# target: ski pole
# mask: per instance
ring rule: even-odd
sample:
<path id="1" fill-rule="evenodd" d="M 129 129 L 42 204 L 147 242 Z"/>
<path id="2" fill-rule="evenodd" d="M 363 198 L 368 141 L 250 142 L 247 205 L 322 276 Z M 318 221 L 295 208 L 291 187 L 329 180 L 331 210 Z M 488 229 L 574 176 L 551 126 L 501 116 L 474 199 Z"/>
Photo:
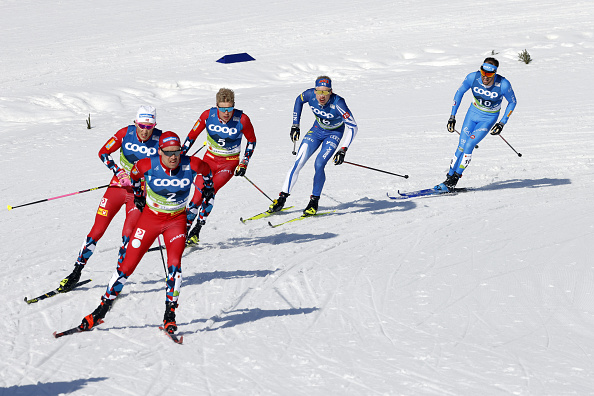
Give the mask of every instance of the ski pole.
<path id="1" fill-rule="evenodd" d="M 475 148 L 477 149 L 480 147 L 477 145 L 475 145 Z M 458 134 L 459 136 L 460 134 L 460 132 L 456 130 L 455 130 Z"/>
<path id="2" fill-rule="evenodd" d="M 294 141 L 294 145 L 292 153 L 294 155 L 298 154 L 296 152 L 296 140 Z"/>
<path id="3" fill-rule="evenodd" d="M 74 195 L 91 191 L 103 188 L 109 187 L 111 185 L 109 184 L 101 186 L 92 188 L 79 191 L 76 192 L 63 195 L 31 202 L 24 204 L 13 206 L 7 205 L 8 210 L 11 210 L 15 208 L 31 205 L 39 203 L 53 200 L 65 197 Z"/>
<path id="4" fill-rule="evenodd" d="M 372 170 L 397 176 L 405 178 L 409 178 L 409 175 L 402 175 L 386 171 L 370 167 L 354 163 L 348 161 L 344 161 L 344 163 L 353 165 L 368 169 Z"/>
<path id="5" fill-rule="evenodd" d="M 166 268 L 165 260 L 163 252 L 163 248 L 161 242 L 161 235 L 158 235 L 157 238 L 159 244 L 159 248 L 161 255 L 164 269 L 166 277 L 165 275 L 165 278 L 167 282 L 168 275 L 167 266 Z"/>
<path id="6" fill-rule="evenodd" d="M 199 152 L 207 145 L 207 141 L 205 141 L 201 147 L 195 152 L 190 156 L 192 156 L 196 155 Z"/>
<path id="7" fill-rule="evenodd" d="M 259 191 L 265 196 L 272 202 L 275 202 L 266 194 L 257 186 L 248 178 L 244 175 L 243 178 L 244 178 L 250 183 Z"/>
<path id="8" fill-rule="evenodd" d="M 522 157 L 522 154 L 518 152 L 509 144 L 505 138 L 502 137 L 504 136 L 499 135 L 503 140 L 518 156 L 518 157 Z"/>

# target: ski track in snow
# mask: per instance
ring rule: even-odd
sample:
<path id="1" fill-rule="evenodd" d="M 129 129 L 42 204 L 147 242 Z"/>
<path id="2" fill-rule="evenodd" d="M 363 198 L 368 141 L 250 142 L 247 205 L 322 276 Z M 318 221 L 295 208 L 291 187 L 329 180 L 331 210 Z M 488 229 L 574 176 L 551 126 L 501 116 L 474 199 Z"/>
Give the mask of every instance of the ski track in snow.
<path id="1" fill-rule="evenodd" d="M 0 395 L 59 394 L 93 395 L 228 394 L 255 395 L 593 395 L 594 312 L 591 189 L 594 162 L 593 115 L 587 94 L 594 51 L 593 4 L 503 0 L 488 10 L 458 1 L 440 4 L 407 0 L 372 5 L 356 0 L 324 3 L 333 17 L 319 20 L 319 3 L 232 2 L 226 5 L 144 2 L 151 15 L 140 30 L 136 6 L 110 0 L 83 7 L 72 1 L 56 3 L 2 1 L 3 70 L 0 74 L 0 120 L 3 179 L 0 189 L 2 204 L 12 206 L 106 184 L 109 177 L 96 152 L 117 129 L 129 124 L 139 103 L 157 106 L 159 127 L 185 135 L 222 85 L 236 90 L 238 108 L 244 109 L 253 121 L 259 141 L 247 175 L 271 197 L 275 197 L 293 160 L 288 133 L 294 100 L 320 73 L 332 76 L 335 92 L 345 97 L 360 127 L 346 160 L 409 176 L 406 180 L 348 165 L 329 165 L 319 209 L 337 212 L 271 229 L 266 223 L 286 220 L 302 211 L 311 192 L 313 160 L 305 166 L 289 201 L 292 211 L 242 225 L 237 219 L 262 211 L 270 202 L 248 183 L 236 177 L 218 193 L 215 207 L 201 235 L 201 247 L 183 253 L 184 279 L 177 320 L 185 344 L 176 346 L 158 329 L 164 310 L 164 270 L 159 252 L 147 253 L 103 324 L 92 331 L 54 340 L 51 333 L 73 327 L 95 308 L 116 265 L 123 215 L 118 214 L 99 243 L 82 277 L 94 280 L 78 290 L 29 305 L 21 301 L 53 289 L 69 273 L 81 243 L 91 226 L 102 189 L 0 213 L 2 280 L 4 311 Z M 384 194 L 428 188 L 443 180 L 458 138 L 444 131 L 454 93 L 464 76 L 494 51 L 517 94 L 518 105 L 502 135 L 523 157 L 519 158 L 501 138 L 489 136 L 480 143 L 460 184 L 473 190 L 465 194 L 391 201 Z M 257 61 L 231 66 L 213 62 L 225 53 L 250 52 Z M 471 99 L 467 92 L 457 116 L 460 126 Z M 516 60 L 523 48 L 535 59 L 529 66 Z M 304 108 L 302 130 L 314 119 Z M 93 128 L 87 131 L 85 121 L 90 113 Z"/>

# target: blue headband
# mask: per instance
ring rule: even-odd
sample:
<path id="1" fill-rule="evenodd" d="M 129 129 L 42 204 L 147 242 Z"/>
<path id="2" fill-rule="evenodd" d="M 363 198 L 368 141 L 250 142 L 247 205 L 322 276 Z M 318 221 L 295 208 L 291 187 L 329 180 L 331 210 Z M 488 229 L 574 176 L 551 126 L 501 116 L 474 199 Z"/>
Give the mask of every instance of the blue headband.
<path id="1" fill-rule="evenodd" d="M 331 81 L 329 78 L 320 78 L 316 80 L 315 85 L 317 87 L 323 86 L 328 88 L 332 90 Z"/>
<path id="2" fill-rule="evenodd" d="M 497 68 L 498 67 L 488 63 L 483 63 L 483 64 L 481 67 L 482 70 L 490 73 L 492 72 L 496 72 Z"/>

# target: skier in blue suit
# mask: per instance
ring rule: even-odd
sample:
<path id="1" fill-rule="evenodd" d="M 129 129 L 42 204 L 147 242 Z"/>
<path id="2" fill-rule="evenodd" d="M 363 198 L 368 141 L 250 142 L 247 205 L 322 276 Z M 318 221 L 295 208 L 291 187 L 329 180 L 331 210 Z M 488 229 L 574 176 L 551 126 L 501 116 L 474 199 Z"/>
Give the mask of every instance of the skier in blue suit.
<path id="1" fill-rule="evenodd" d="M 466 114 L 460 134 L 459 143 L 455 154 L 450 163 L 450 168 L 445 181 L 435 186 L 436 190 L 447 192 L 453 191 L 460 177 L 471 161 L 473 149 L 490 131 L 491 135 L 499 135 L 507 122 L 517 103 L 515 95 L 510 83 L 505 77 L 497 74 L 499 63 L 497 59 L 489 57 L 484 60 L 479 71 L 468 74 L 462 84 L 458 89 L 455 95 L 450 117 L 447 124 L 447 130 L 455 133 L 456 114 L 462 98 L 466 91 L 471 90 L 474 97 L 469 109 Z M 503 117 L 497 122 L 504 97 L 508 103 Z"/>
<path id="2" fill-rule="evenodd" d="M 331 157 L 335 165 L 342 165 L 347 150 L 357 133 L 358 129 L 357 124 L 343 98 L 332 92 L 332 82 L 328 76 L 319 76 L 315 82 L 315 88 L 311 88 L 305 91 L 296 98 L 293 113 L 293 123 L 290 133 L 291 140 L 295 142 L 299 140 L 300 130 L 299 125 L 303 107 L 307 103 L 314 114 L 315 118 L 314 124 L 306 134 L 298 149 L 296 161 L 287 175 L 278 199 L 274 200 L 267 211 L 274 212 L 282 210 L 287 198 L 298 179 L 299 173 L 302 168 L 315 151 L 321 146 L 314 165 L 315 170 L 312 194 L 308 205 L 304 210 L 304 215 L 316 215 L 318 208 L 318 202 L 326 179 L 325 172 L 325 166 Z M 342 142 L 341 148 L 337 151 L 336 150 Z"/>

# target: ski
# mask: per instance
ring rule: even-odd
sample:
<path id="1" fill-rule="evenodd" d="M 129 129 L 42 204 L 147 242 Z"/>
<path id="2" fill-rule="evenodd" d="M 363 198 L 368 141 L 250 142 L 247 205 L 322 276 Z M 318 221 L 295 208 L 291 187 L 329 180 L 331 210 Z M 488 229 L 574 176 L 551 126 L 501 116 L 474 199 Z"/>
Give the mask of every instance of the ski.
<path id="1" fill-rule="evenodd" d="M 269 226 L 275 228 L 283 225 L 289 223 L 302 220 L 307 218 L 326 215 L 330 214 L 335 212 L 335 210 L 331 210 L 333 211 L 319 212 L 314 215 L 308 215 L 304 214 L 298 217 L 293 218 L 284 222 L 277 224 L 272 224 L 270 221 L 268 222 Z"/>
<path id="2" fill-rule="evenodd" d="M 405 199 L 424 196 L 445 195 L 453 195 L 460 192 L 466 192 L 470 190 L 466 188 L 457 188 L 452 191 L 445 191 L 437 190 L 434 188 L 429 189 L 425 189 L 416 191 L 408 192 L 402 192 L 398 191 L 399 196 L 393 196 L 387 193 L 388 198 L 396 200 Z"/>
<path id="3" fill-rule="evenodd" d="M 24 300 L 27 304 L 31 304 L 62 293 L 66 293 L 74 289 L 87 283 L 91 282 L 91 279 L 86 279 L 88 280 L 81 281 L 76 284 L 73 288 L 67 291 L 61 291 L 59 287 L 54 290 L 53 290 L 35 298 L 29 300 L 25 296 Z"/>
<path id="4" fill-rule="evenodd" d="M 96 327 L 94 325 L 92 329 L 87 330 L 83 330 L 79 326 L 72 328 L 59 333 L 58 332 L 54 332 L 53 334 L 54 338 L 59 338 L 68 335 L 75 334 L 80 332 L 84 332 L 91 331 Z M 103 320 L 99 320 L 96 325 L 100 325 L 104 322 Z"/>
<path id="5" fill-rule="evenodd" d="M 183 342 L 183 336 L 179 337 L 174 333 L 170 333 L 165 330 L 163 326 L 159 326 L 159 329 L 163 331 L 172 341 L 178 344 L 182 344 Z"/>
<path id="6" fill-rule="evenodd" d="M 280 212 L 271 212 L 267 210 L 267 211 L 258 214 L 248 218 L 244 219 L 242 218 L 244 217 L 240 217 L 240 221 L 245 224 L 248 221 L 257 220 L 263 218 L 268 217 L 275 214 Z M 281 211 L 285 211 L 290 209 L 294 206 L 290 206 L 285 208 L 281 209 Z"/>

